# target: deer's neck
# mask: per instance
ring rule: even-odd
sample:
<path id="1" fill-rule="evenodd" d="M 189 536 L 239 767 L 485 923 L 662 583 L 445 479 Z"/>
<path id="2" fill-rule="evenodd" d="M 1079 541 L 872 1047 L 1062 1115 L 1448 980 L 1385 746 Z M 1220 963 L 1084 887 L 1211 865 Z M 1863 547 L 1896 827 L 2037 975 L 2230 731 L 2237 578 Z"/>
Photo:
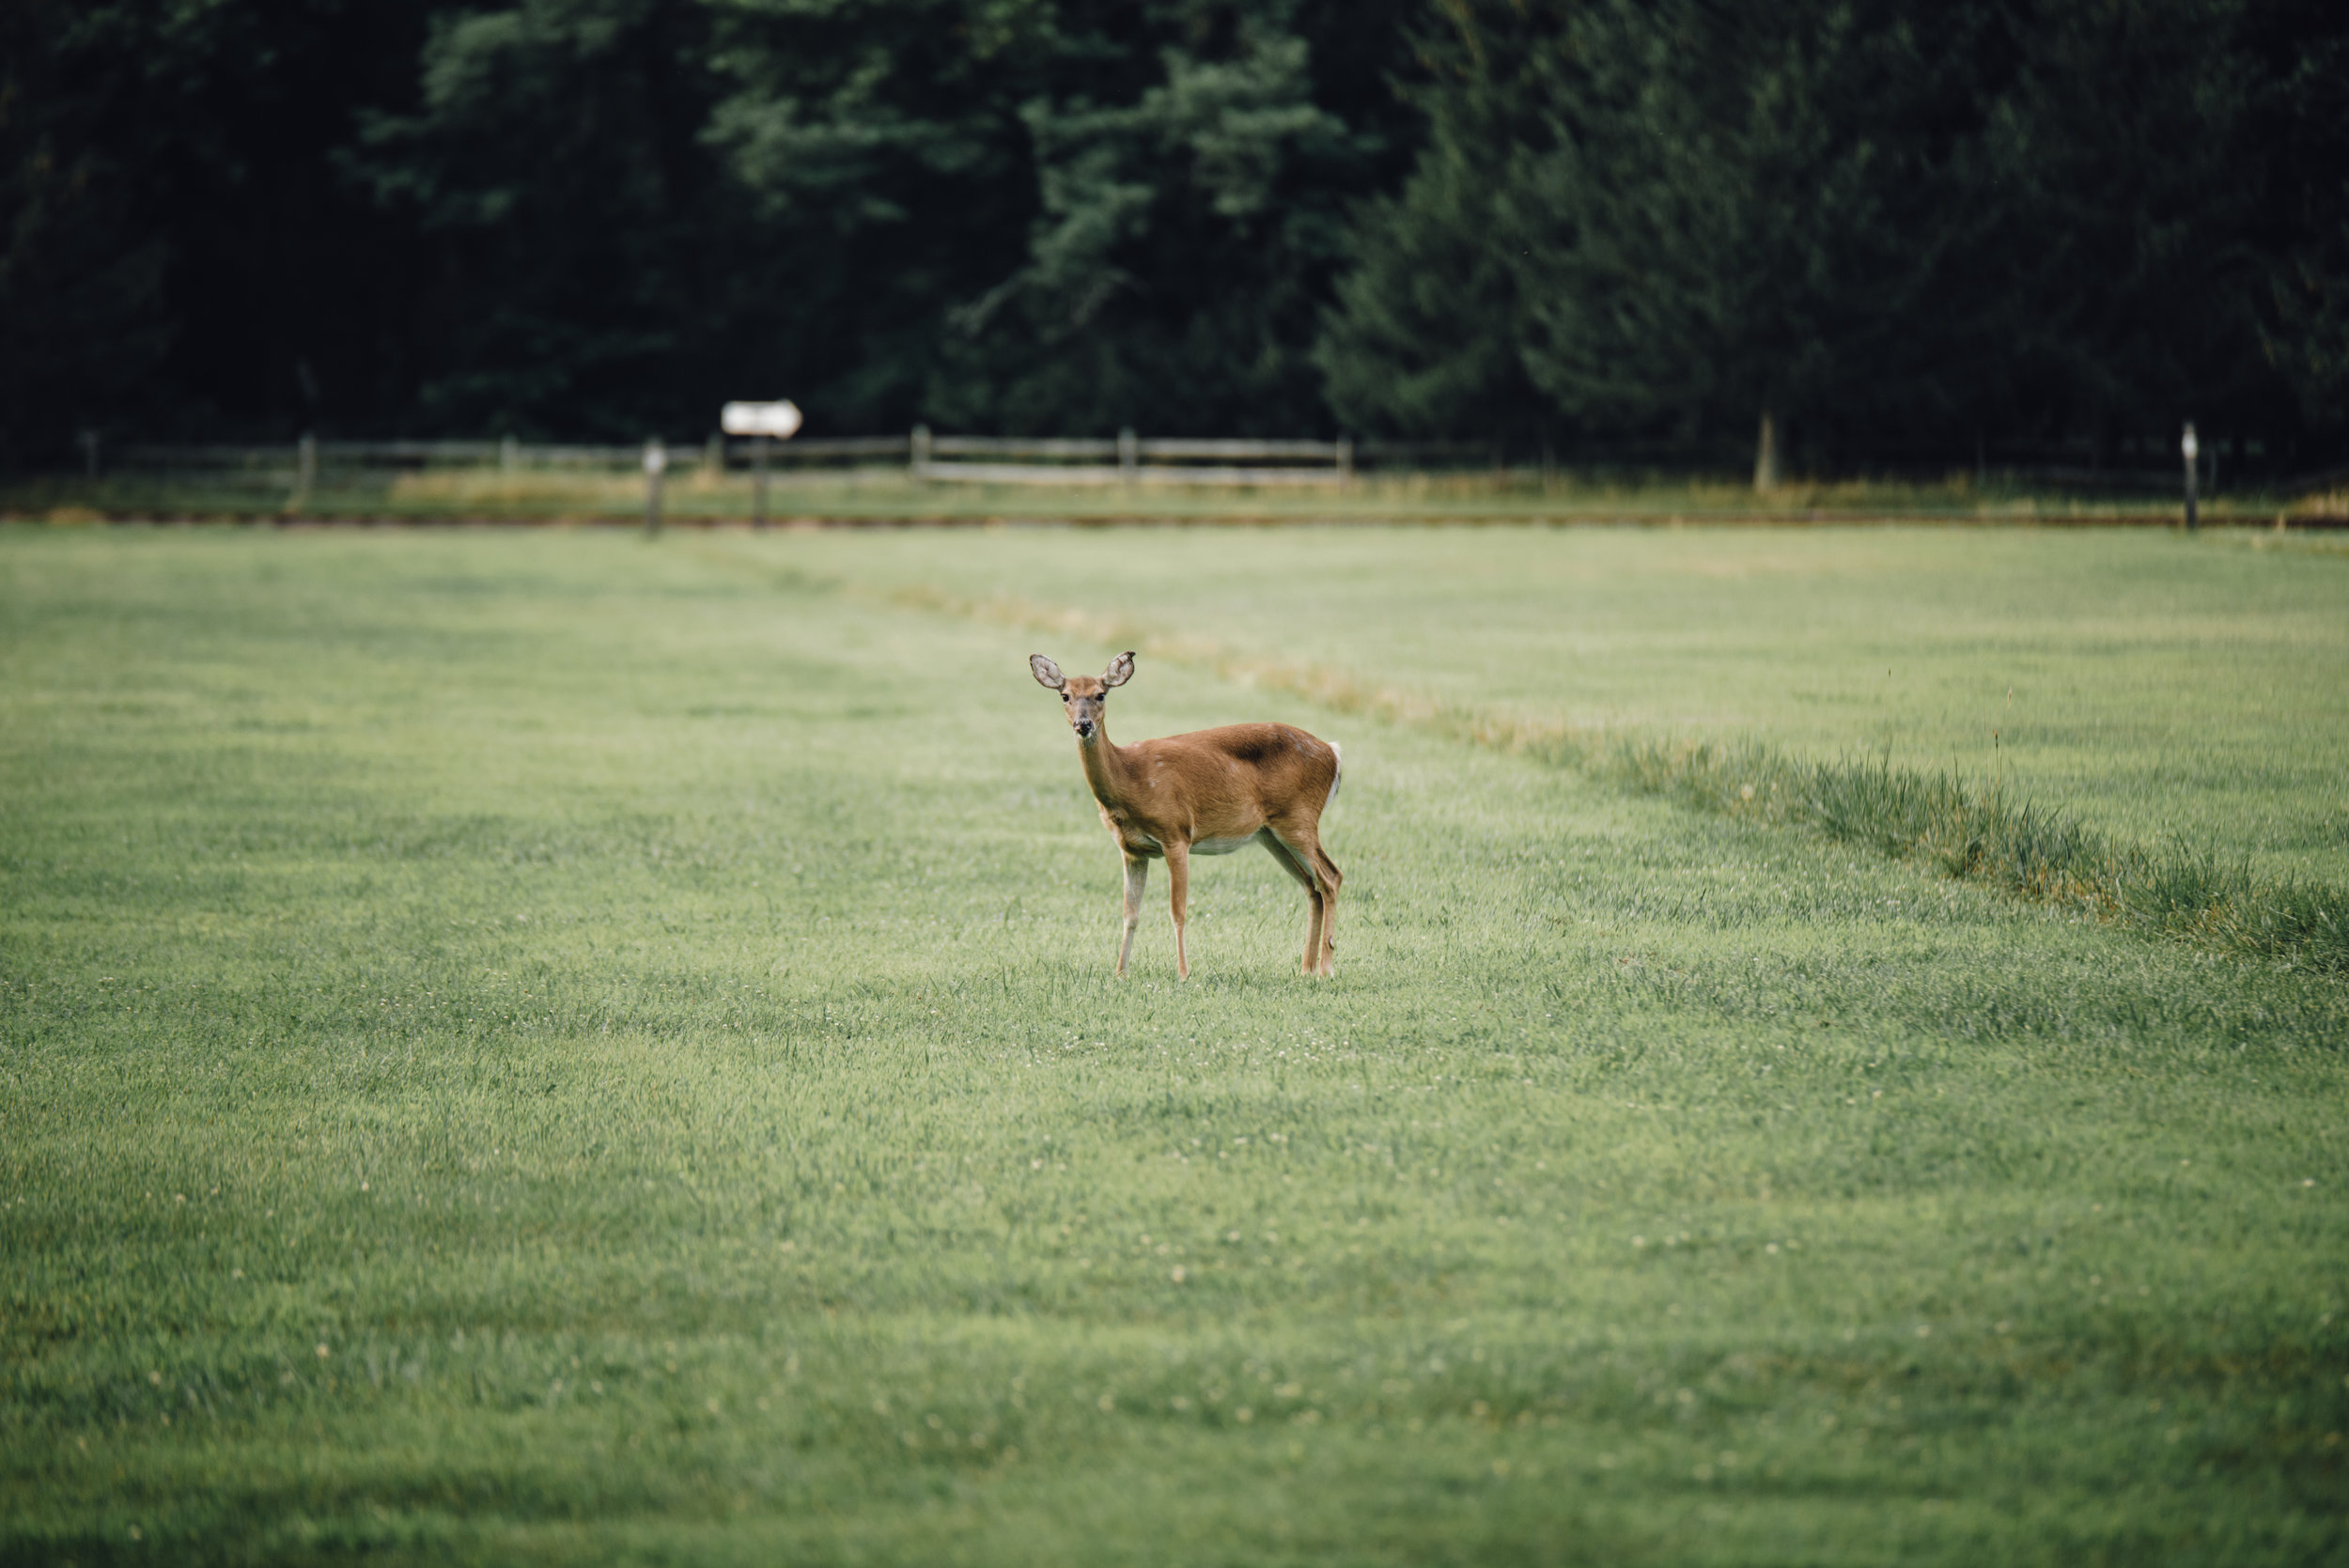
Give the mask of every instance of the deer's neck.
<path id="1" fill-rule="evenodd" d="M 1122 755 L 1108 737 L 1105 722 L 1098 722 L 1094 737 L 1080 741 L 1081 762 L 1092 792 L 1102 805 L 1115 810 L 1124 796 L 1127 774 Z"/>

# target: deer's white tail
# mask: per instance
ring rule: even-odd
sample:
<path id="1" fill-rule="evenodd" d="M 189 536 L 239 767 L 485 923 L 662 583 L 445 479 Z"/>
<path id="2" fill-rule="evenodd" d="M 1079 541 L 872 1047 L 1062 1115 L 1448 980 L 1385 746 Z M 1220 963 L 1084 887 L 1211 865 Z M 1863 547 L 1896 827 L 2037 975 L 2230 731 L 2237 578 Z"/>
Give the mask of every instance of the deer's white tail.
<path id="1" fill-rule="evenodd" d="M 1335 760 L 1332 783 L 1323 808 L 1325 812 L 1337 799 L 1343 777 L 1343 757 L 1341 745 L 1332 740 L 1330 744 Z"/>

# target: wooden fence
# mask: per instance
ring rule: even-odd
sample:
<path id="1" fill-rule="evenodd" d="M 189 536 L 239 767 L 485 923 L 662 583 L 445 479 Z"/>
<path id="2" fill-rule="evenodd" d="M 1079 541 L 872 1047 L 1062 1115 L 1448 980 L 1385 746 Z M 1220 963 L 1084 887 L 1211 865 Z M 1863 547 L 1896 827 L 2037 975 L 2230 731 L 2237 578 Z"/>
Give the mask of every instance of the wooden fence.
<path id="1" fill-rule="evenodd" d="M 306 488 L 323 469 L 417 471 L 435 469 L 622 471 L 640 469 L 649 446 L 659 444 L 673 462 L 698 459 L 709 471 L 843 464 L 861 467 L 900 467 L 924 481 L 1076 485 L 1121 484 L 1258 486 L 1345 484 L 1360 468 L 1498 462 L 1498 451 L 1482 443 L 1229 439 L 1141 438 L 1128 429 L 1114 438 L 1013 438 L 940 435 L 921 426 L 902 436 L 794 439 L 783 442 L 713 436 L 701 443 L 556 444 L 504 441 L 301 441 L 285 443 L 144 443 L 101 450 L 88 440 L 83 449 L 91 476 L 104 470 L 281 479 Z"/>
<path id="2" fill-rule="evenodd" d="M 1128 430 L 1113 438 L 1016 438 L 935 434 L 919 426 L 906 435 L 768 440 L 723 437 L 662 443 L 671 462 L 718 472 L 845 466 L 865 469 L 900 468 L 919 480 L 942 483 L 1259 487 L 1344 485 L 1360 472 L 1504 466 L 1501 447 L 1485 442 L 1144 438 Z M 439 469 L 614 472 L 640 470 L 649 444 L 544 443 L 505 440 L 299 441 L 277 443 L 144 443 L 103 448 L 86 434 L 80 444 L 87 474 L 202 474 L 226 480 L 309 489 L 323 470 L 411 472 Z M 2176 468 L 1993 461 L 1979 466 L 1983 480 L 2046 490 L 2153 495 L 2177 491 L 2181 477 Z M 1568 453 L 1562 466 L 1645 469 L 1665 473 L 1687 467 L 1635 442 L 1597 453 Z M 2283 498 L 2342 487 L 2349 468 L 2291 475 L 2262 475 L 2253 488 Z M 2219 489 L 2215 442 L 2203 455 L 2203 493 Z M 1930 463 L 1917 466 L 1924 479 L 1948 470 Z"/>

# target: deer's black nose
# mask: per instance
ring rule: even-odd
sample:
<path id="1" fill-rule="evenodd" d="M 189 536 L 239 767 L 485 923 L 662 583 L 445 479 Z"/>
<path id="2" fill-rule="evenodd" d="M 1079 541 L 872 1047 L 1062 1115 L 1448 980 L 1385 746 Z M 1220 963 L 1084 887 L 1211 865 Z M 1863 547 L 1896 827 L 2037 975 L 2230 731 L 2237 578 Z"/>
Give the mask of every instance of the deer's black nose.
<path id="1" fill-rule="evenodd" d="M 1094 734 L 1095 724 L 1090 721 L 1078 721 L 1074 726 L 1077 735 L 1081 738 L 1088 738 Z"/>

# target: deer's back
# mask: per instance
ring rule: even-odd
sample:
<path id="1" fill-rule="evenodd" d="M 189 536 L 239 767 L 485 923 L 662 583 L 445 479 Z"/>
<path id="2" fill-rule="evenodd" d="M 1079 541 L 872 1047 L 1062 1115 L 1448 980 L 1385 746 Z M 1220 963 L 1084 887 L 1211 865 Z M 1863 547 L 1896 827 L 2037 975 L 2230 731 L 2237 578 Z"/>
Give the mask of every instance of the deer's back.
<path id="1" fill-rule="evenodd" d="M 1303 803 L 1317 815 L 1336 776 L 1337 758 L 1332 747 L 1301 729 L 1280 723 L 1261 722 L 1228 725 L 1140 743 L 1127 751 L 1140 753 L 1154 774 L 1163 768 L 1194 806 L 1204 807 L 1221 800 L 1242 800 L 1263 812 L 1277 813 L 1294 803 Z"/>

